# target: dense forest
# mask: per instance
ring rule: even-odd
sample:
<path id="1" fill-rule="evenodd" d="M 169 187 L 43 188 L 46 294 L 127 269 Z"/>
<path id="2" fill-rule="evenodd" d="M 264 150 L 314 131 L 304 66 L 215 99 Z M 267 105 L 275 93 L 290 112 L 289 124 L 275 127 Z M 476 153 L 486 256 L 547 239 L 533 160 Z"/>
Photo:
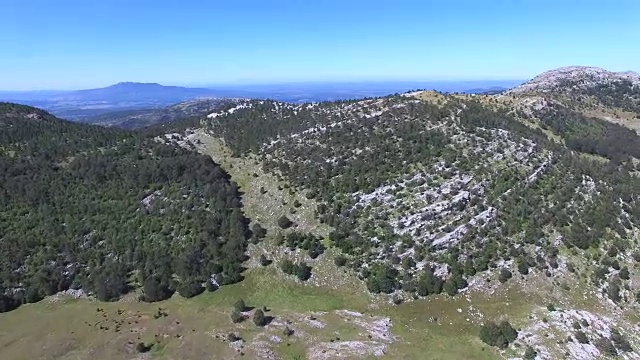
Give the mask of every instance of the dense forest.
<path id="1" fill-rule="evenodd" d="M 153 136 L 165 128 L 136 133 L 62 121 L 41 110 L 3 102 L 0 106 L 0 208 L 0 277 L 1 311 L 8 310 L 25 302 L 34 302 L 65 289 L 81 289 L 105 301 L 117 299 L 135 287 L 141 287 L 144 302 L 165 299 L 177 291 L 186 298 L 227 283 L 241 281 L 247 241 L 252 235 L 243 212 L 238 189 L 225 172 L 208 157 L 187 149 L 157 141 Z"/>

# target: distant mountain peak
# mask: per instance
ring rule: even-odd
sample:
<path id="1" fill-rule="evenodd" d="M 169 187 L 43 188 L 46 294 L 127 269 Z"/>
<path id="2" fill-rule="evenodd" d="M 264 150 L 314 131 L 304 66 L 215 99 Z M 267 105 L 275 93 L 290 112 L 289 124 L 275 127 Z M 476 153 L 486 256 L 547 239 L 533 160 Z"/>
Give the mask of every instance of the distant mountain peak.
<path id="1" fill-rule="evenodd" d="M 156 87 L 163 87 L 165 86 L 158 83 L 152 83 L 132 82 L 120 82 L 113 85 L 107 87 L 112 88 L 133 87 L 151 86 Z"/>
<path id="2" fill-rule="evenodd" d="M 588 88 L 597 85 L 618 81 L 629 81 L 635 85 L 640 86 L 640 75 L 634 71 L 618 72 L 613 72 L 602 68 L 590 66 L 568 66 L 554 69 L 545 72 L 538 75 L 532 79 L 508 91 L 509 94 L 525 93 L 530 92 L 550 92 L 560 90 L 566 90 L 562 87 L 569 86 L 569 90 L 573 88 Z"/>

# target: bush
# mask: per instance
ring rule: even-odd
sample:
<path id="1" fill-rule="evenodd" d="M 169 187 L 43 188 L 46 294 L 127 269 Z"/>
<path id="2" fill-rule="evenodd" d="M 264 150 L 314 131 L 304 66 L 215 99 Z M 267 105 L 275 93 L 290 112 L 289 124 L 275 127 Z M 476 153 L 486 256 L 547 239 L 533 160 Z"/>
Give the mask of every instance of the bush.
<path id="1" fill-rule="evenodd" d="M 266 316 L 265 318 L 264 312 L 260 309 L 259 309 L 254 312 L 253 319 L 254 324 L 261 327 L 266 325 L 267 321 Z"/>
<path id="2" fill-rule="evenodd" d="M 260 265 L 263 266 L 267 266 L 271 264 L 271 260 L 267 259 L 267 257 L 263 254 L 261 254 L 259 258 Z"/>
<path id="3" fill-rule="evenodd" d="M 256 240 L 261 240 L 265 238 L 267 233 L 267 230 L 260 225 L 259 223 L 254 223 L 251 229 L 252 231 L 252 237 Z"/>
<path id="4" fill-rule="evenodd" d="M 285 328 L 283 332 L 284 335 L 288 337 L 294 334 L 294 330 L 290 328 L 288 326 L 286 327 Z"/>
<path id="5" fill-rule="evenodd" d="M 612 356 L 614 357 L 618 355 L 617 351 L 611 340 L 605 337 L 600 337 L 600 338 L 596 340 L 594 345 L 595 345 L 598 350 L 605 355 Z"/>
<path id="6" fill-rule="evenodd" d="M 153 345 L 154 344 L 148 345 L 142 342 L 139 342 L 136 346 L 136 351 L 140 353 L 145 353 L 151 350 L 151 349 Z"/>
<path id="7" fill-rule="evenodd" d="M 498 279 L 501 283 L 505 283 L 507 281 L 512 277 L 512 273 L 508 270 L 503 268 L 500 271 Z"/>
<path id="8" fill-rule="evenodd" d="M 347 262 L 347 258 L 346 257 L 342 255 L 339 255 L 335 257 L 334 261 L 336 266 L 340 267 L 345 266 Z"/>
<path id="9" fill-rule="evenodd" d="M 517 339 L 518 333 L 511 325 L 508 321 L 502 321 L 499 326 L 492 322 L 489 322 L 481 327 L 479 336 L 482 341 L 487 344 L 491 346 L 495 346 L 501 349 L 505 348 L 512 342 Z"/>
<path id="10" fill-rule="evenodd" d="M 523 356 L 524 360 L 535 360 L 536 356 L 537 356 L 537 352 L 533 347 L 529 346 L 528 345 Z"/>
<path id="11" fill-rule="evenodd" d="M 589 340 L 586 335 L 583 331 L 577 331 L 575 334 L 575 338 L 577 342 L 581 344 L 585 344 L 589 343 Z"/>
<path id="12" fill-rule="evenodd" d="M 505 338 L 500 332 L 499 328 L 494 322 L 489 322 L 481 327 L 479 336 L 482 341 L 487 344 L 491 346 L 497 346 L 500 348 L 505 348 L 508 344 Z"/>
<path id="13" fill-rule="evenodd" d="M 293 224 L 293 223 L 289 218 L 284 215 L 278 219 L 277 224 L 280 228 L 285 229 L 286 229 L 292 226 Z"/>
<path id="14" fill-rule="evenodd" d="M 245 311 L 246 307 L 246 305 L 243 299 L 240 299 L 236 301 L 233 306 L 233 309 L 238 312 L 242 312 Z"/>
<path id="15" fill-rule="evenodd" d="M 582 328 L 582 326 L 578 320 L 575 320 L 572 325 L 575 330 L 581 330 Z"/>
<path id="16" fill-rule="evenodd" d="M 622 300 L 620 293 L 620 287 L 617 281 L 609 281 L 609 283 L 606 289 L 606 292 L 608 296 L 613 302 L 618 303 Z"/>
<path id="17" fill-rule="evenodd" d="M 631 345 L 627 339 L 622 335 L 618 329 L 614 328 L 612 329 L 611 330 L 611 339 L 615 345 L 620 351 L 625 352 L 631 352 L 634 350 L 633 349 Z"/>
<path id="18" fill-rule="evenodd" d="M 174 291 L 169 283 L 168 279 L 161 279 L 155 276 L 151 276 L 146 278 L 143 284 L 143 293 L 142 300 L 146 302 L 153 302 L 165 300 L 169 298 L 173 295 Z"/>
<path id="19" fill-rule="evenodd" d="M 13 310 L 21 304 L 12 297 L 4 294 L 0 294 L 0 313 L 7 312 Z"/>
<path id="20" fill-rule="evenodd" d="M 627 267 L 625 266 L 620 269 L 619 276 L 622 280 L 629 280 L 630 278 L 629 271 Z"/>
<path id="21" fill-rule="evenodd" d="M 421 296 L 427 296 L 433 294 L 441 294 L 442 290 L 443 283 L 441 279 L 433 274 L 433 270 L 430 268 L 426 268 L 423 273 L 418 279 L 416 286 L 417 293 Z"/>
<path id="22" fill-rule="evenodd" d="M 367 279 L 367 287 L 370 292 L 375 293 L 382 293 L 389 294 L 393 292 L 396 288 L 396 284 L 397 270 L 390 266 L 386 264 L 373 264 L 370 268 L 370 273 Z"/>
<path id="23" fill-rule="evenodd" d="M 458 288 L 455 282 L 451 277 L 444 282 L 443 289 L 449 296 L 454 296 L 458 294 Z"/>
<path id="24" fill-rule="evenodd" d="M 518 336 L 518 332 L 513 328 L 509 322 L 505 320 L 500 323 L 499 328 L 501 333 L 509 343 L 510 343 L 516 340 Z"/>
<path id="25" fill-rule="evenodd" d="M 242 314 L 242 313 L 236 310 L 233 310 L 230 315 L 230 317 L 233 323 L 239 323 L 243 321 L 244 321 L 245 317 Z"/>
<path id="26" fill-rule="evenodd" d="M 193 297 L 202 293 L 206 289 L 202 285 L 201 281 L 193 280 L 185 281 L 180 283 L 177 290 L 180 295 L 185 298 L 189 298 Z"/>
<path id="27" fill-rule="evenodd" d="M 395 305 L 399 305 L 403 302 L 403 298 L 400 296 L 394 295 L 392 299 L 392 301 Z"/>
<path id="28" fill-rule="evenodd" d="M 214 284 L 211 280 L 208 280 L 205 285 L 205 287 L 208 292 L 212 292 L 218 289 L 218 285 Z"/>
<path id="29" fill-rule="evenodd" d="M 311 272 L 312 268 L 308 266 L 305 262 L 303 262 L 296 264 L 289 260 L 286 259 L 281 262 L 280 267 L 283 272 L 287 274 L 297 276 L 299 280 L 304 281 L 308 280 L 311 276 Z"/>

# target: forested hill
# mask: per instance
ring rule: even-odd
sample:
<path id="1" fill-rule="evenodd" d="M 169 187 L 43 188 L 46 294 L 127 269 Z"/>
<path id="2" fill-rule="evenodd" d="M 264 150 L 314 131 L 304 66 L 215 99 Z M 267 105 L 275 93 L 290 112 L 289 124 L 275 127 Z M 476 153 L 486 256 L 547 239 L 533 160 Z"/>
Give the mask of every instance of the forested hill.
<path id="1" fill-rule="evenodd" d="M 106 129 L 96 126 L 88 126 L 61 120 L 43 110 L 19 104 L 0 102 L 0 151 L 10 151 L 25 155 L 46 154 L 51 157 L 57 157 L 102 147 L 110 147 L 126 139 L 133 140 L 133 134 L 114 129 Z"/>
<path id="2" fill-rule="evenodd" d="M 142 288 L 142 300 L 153 301 L 167 298 L 176 290 L 186 298 L 203 291 L 205 283 L 210 289 L 240 280 L 247 241 L 251 234 L 243 211 L 238 189 L 223 170 L 209 158 L 186 148 L 163 143 L 156 138 L 136 133 L 62 121 L 39 109 L 15 104 L 1 103 L 0 108 L 0 263 L 0 311 L 9 310 L 25 302 L 35 302 L 48 295 L 71 288 L 91 293 L 101 300 L 113 300 L 138 287 Z"/>
<path id="3" fill-rule="evenodd" d="M 295 105 L 269 101 L 252 101 L 208 119 L 209 131 L 223 138 L 237 155 L 252 153 L 262 158 L 264 169 L 290 181 L 296 189 L 321 202 L 316 211 L 320 219 L 336 229 L 329 235 L 333 245 L 340 248 L 346 256 L 341 262 L 358 272 L 372 292 L 392 293 L 402 291 L 416 297 L 445 291 L 452 295 L 467 287 L 480 273 L 500 271 L 502 283 L 516 271 L 525 276 L 543 273 L 548 277 L 567 276 L 566 269 L 591 279 L 589 285 L 603 292 L 616 303 L 634 303 L 638 288 L 607 266 L 614 262 L 617 268 L 633 265 L 632 254 L 638 259 L 636 232 L 640 223 L 640 182 L 637 175 L 640 139 L 636 133 L 617 124 L 590 117 L 549 101 L 539 105 L 524 98 L 520 104 L 499 98 L 449 95 L 426 92 L 358 101 Z M 559 257 L 560 248 L 571 256 Z"/>

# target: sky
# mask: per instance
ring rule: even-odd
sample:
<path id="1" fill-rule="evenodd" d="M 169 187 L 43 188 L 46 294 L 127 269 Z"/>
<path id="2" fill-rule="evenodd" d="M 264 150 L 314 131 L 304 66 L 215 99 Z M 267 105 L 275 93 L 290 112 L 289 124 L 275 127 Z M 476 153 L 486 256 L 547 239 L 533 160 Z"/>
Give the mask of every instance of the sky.
<path id="1" fill-rule="evenodd" d="M 0 0 L 0 90 L 69 89 L 100 87 L 123 81 L 154 82 L 170 85 L 253 84 L 267 83 L 367 81 L 433 81 L 527 79 L 552 68 L 571 65 L 600 66 L 613 71 L 640 70 L 640 0 L 437 0 L 135 0 Z"/>

